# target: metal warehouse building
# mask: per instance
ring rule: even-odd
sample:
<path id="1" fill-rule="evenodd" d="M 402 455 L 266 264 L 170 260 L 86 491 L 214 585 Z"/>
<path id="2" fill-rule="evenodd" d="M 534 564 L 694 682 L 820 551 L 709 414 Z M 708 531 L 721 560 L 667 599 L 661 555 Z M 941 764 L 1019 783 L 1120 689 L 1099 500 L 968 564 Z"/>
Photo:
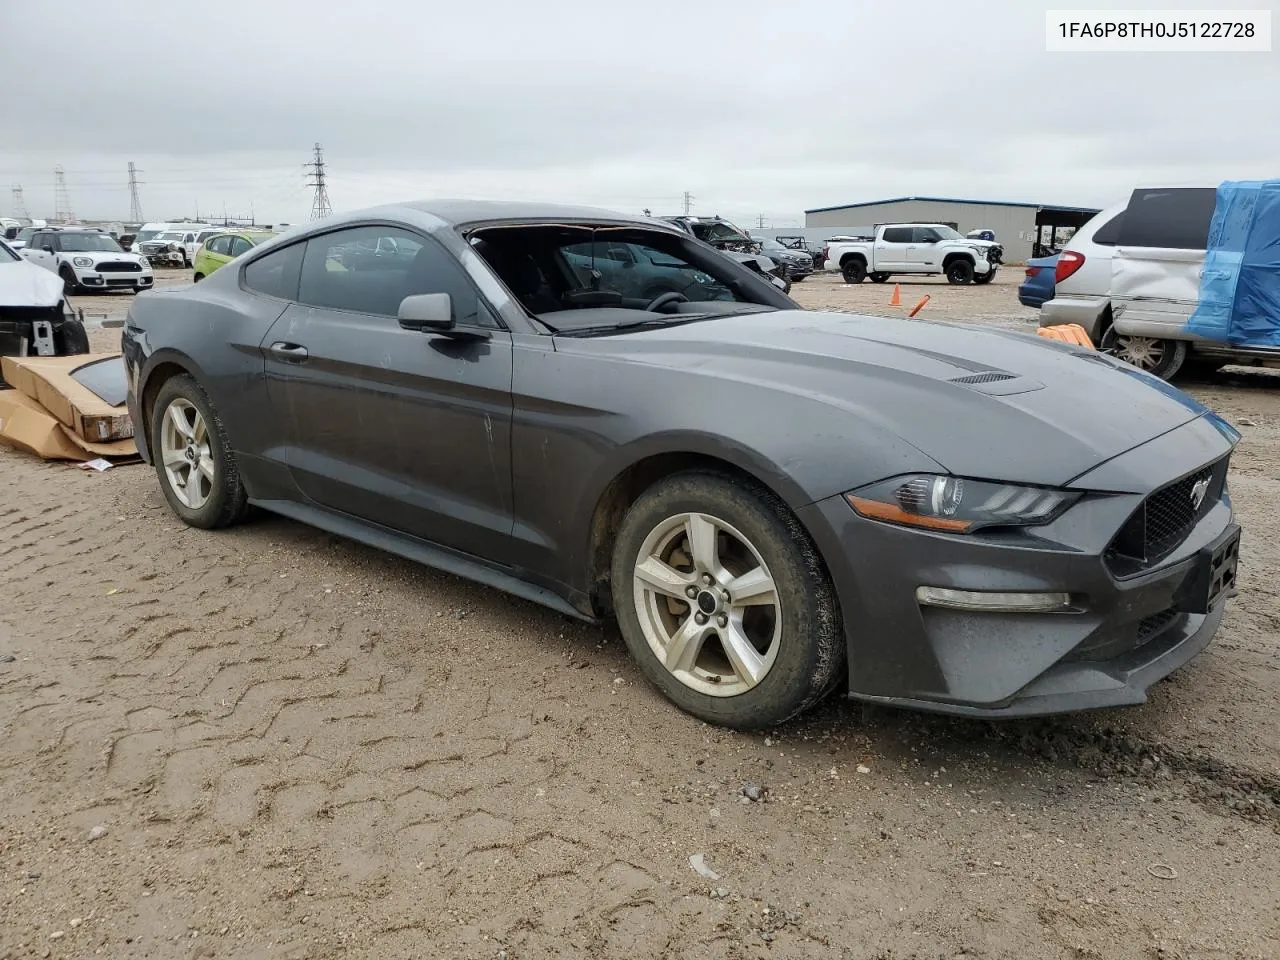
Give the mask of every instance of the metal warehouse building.
<path id="1" fill-rule="evenodd" d="M 1005 263 L 1021 263 L 1038 254 L 1038 244 L 1054 245 L 1055 228 L 1078 228 L 1097 213 L 1099 209 L 1059 205 L 933 197 L 902 197 L 884 200 L 810 209 L 805 211 L 806 235 L 812 228 L 824 228 L 828 237 L 845 233 L 868 233 L 876 224 L 894 222 L 928 222 L 949 224 L 962 233 L 978 229 L 991 229 L 1005 249 Z"/>

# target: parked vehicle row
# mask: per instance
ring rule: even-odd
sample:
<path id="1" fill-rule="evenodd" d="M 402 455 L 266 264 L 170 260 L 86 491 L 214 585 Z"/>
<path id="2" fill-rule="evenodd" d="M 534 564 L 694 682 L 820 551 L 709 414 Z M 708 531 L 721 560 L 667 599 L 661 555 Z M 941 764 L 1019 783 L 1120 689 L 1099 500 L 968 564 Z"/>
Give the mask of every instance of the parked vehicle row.
<path id="1" fill-rule="evenodd" d="M 122 337 L 136 441 L 175 515 L 196 528 L 234 525 L 252 504 L 476 580 L 589 621 L 614 617 L 639 668 L 677 706 L 709 722 L 742 728 L 776 725 L 836 689 L 860 699 L 972 716 L 1003 717 L 1141 702 L 1148 687 L 1204 649 L 1218 629 L 1233 591 L 1239 535 L 1225 481 L 1237 432 L 1193 399 L 1098 352 L 997 330 L 805 311 L 759 276 L 672 224 L 572 206 L 446 202 L 390 206 L 332 217 L 253 248 L 195 286 L 153 292 L 132 302 Z"/>

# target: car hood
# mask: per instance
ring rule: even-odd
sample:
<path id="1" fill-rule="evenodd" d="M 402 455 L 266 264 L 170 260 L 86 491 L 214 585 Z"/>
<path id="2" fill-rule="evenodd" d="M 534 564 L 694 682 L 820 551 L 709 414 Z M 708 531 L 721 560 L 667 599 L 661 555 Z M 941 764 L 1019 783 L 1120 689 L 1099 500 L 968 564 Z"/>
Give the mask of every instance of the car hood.
<path id="1" fill-rule="evenodd" d="M 1101 354 L 1027 334 L 938 322 L 794 311 L 781 311 L 707 320 L 605 338 L 593 342 L 629 364 L 659 364 L 710 381 L 720 378 L 753 384 L 766 404 L 772 392 L 820 401 L 870 425 L 895 434 L 955 475 L 1046 485 L 1062 485 L 1114 457 L 1205 414 L 1207 409 L 1169 384 Z M 731 438 L 750 445 L 751 436 Z"/>
<path id="2" fill-rule="evenodd" d="M 62 301 L 64 281 L 53 272 L 24 261 L 0 263 L 0 306 L 53 307 Z"/>

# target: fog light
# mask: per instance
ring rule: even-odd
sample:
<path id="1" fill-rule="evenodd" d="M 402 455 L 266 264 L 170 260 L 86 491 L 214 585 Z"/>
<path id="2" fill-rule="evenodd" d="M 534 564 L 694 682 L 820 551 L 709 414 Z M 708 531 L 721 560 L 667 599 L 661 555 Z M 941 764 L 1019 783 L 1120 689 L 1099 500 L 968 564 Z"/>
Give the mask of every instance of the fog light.
<path id="1" fill-rule="evenodd" d="M 1061 611 L 1070 607 L 1070 595 L 1065 593 L 995 592 L 959 590 L 948 588 L 921 586 L 916 591 L 917 600 L 925 605 L 977 612 L 1033 613 Z"/>

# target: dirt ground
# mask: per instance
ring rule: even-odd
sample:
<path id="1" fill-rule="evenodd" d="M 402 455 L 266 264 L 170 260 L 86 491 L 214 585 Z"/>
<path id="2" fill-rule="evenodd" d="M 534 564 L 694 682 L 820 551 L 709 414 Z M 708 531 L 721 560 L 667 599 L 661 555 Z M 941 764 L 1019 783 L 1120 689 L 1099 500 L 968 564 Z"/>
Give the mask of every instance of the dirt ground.
<path id="1" fill-rule="evenodd" d="M 152 470 L 139 465 L 93 474 L 0 449 L 0 652 L 16 659 L 0 664 L 0 958 L 638 958 L 1143 958 L 1175 960 L 1280 957 L 1279 590 L 1280 380 L 1266 373 L 1228 373 L 1187 386 L 1244 432 L 1230 482 L 1246 535 L 1239 596 L 1213 645 L 1135 708 L 1000 725 L 862 708 L 837 698 L 772 734 L 740 736 L 681 715 L 644 683 L 614 633 L 271 516 L 219 534 L 186 529 L 166 508 Z M 1016 305 L 1017 268 L 987 287 L 904 284 L 903 303 L 933 296 L 921 315 L 1033 328 L 1036 313 Z M 806 306 L 888 313 L 891 288 L 817 276 L 795 288 Z M 119 320 L 130 298 L 85 298 L 86 313 Z M 118 343 L 117 328 L 93 331 L 96 346 Z M 698 853 L 719 878 L 703 878 L 689 863 Z M 742 796 L 748 784 L 765 788 L 760 803 Z"/>

